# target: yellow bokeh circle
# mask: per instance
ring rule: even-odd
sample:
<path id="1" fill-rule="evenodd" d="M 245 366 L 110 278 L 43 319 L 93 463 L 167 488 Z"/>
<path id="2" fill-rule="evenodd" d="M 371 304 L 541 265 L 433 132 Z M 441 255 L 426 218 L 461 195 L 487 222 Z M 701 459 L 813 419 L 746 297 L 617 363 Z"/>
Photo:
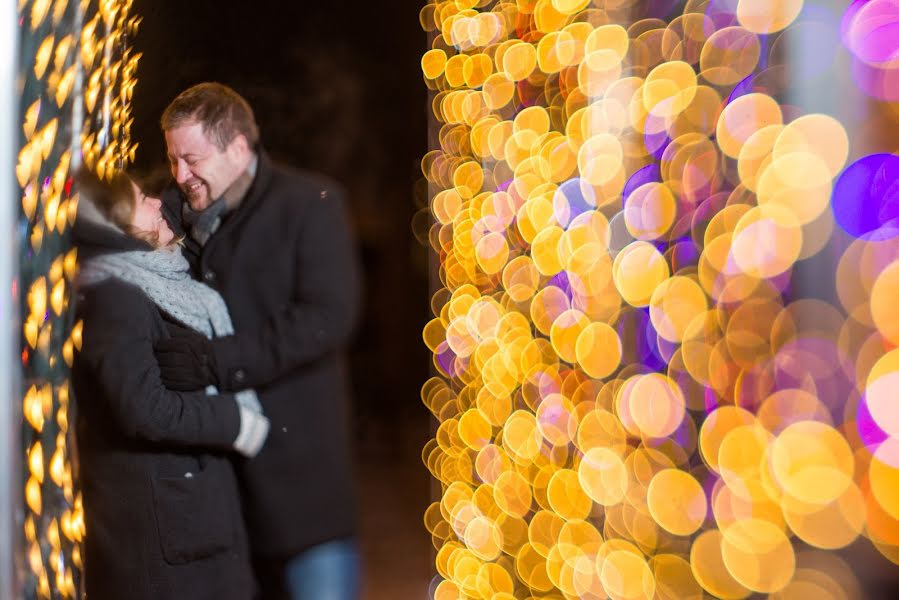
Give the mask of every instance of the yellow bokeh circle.
<path id="1" fill-rule="evenodd" d="M 763 593 L 774 593 L 784 588 L 790 581 L 794 574 L 796 561 L 792 544 L 783 530 L 766 520 L 751 518 L 737 521 L 722 531 L 721 549 L 724 565 L 737 582 L 749 589 Z"/>
<path id="2" fill-rule="evenodd" d="M 661 238 L 673 225 L 677 212 L 677 205 L 675 197 L 670 188 L 663 183 L 647 183 L 632 192 L 626 202 L 624 210 L 624 217 L 627 230 L 635 239 L 649 241 Z"/>
<path id="3" fill-rule="evenodd" d="M 776 100 L 764 94 L 758 93 L 750 93 L 735 99 L 725 107 L 718 121 L 716 132 L 716 139 L 723 152 L 731 158 L 737 158 L 744 144 L 755 132 L 767 126 L 782 124 L 783 120 L 782 112 Z"/>
<path id="4" fill-rule="evenodd" d="M 622 357 L 622 344 L 617 332 L 609 324 L 593 322 L 583 328 L 576 341 L 575 351 L 577 362 L 590 377 L 601 379 L 611 375 L 618 367 Z"/>
<path id="5" fill-rule="evenodd" d="M 805 0 L 739 0 L 736 9 L 736 15 L 741 25 L 750 31 L 759 34 L 771 34 L 783 30 L 799 16 Z"/>
<path id="6" fill-rule="evenodd" d="M 604 559 L 601 571 L 601 580 L 606 593 L 614 600 L 636 600 L 644 598 L 653 598 L 655 591 L 655 579 L 651 569 L 643 557 L 625 550 L 616 550 L 609 553 Z"/>
<path id="7" fill-rule="evenodd" d="M 689 473 L 676 469 L 667 469 L 655 474 L 647 489 L 647 504 L 651 515 L 660 526 L 674 535 L 683 536 L 691 535 L 703 524 L 708 510 L 705 493 L 699 483 Z"/>
<path id="8" fill-rule="evenodd" d="M 620 456 L 608 448 L 593 448 L 584 453 L 578 471 L 579 481 L 584 490 L 592 500 L 604 506 L 612 506 L 621 502 L 624 498 L 628 488 L 628 475 L 627 470 Z"/>
<path id="9" fill-rule="evenodd" d="M 870 304 L 873 321 L 881 335 L 895 345 L 899 345 L 899 307 L 895 301 L 899 296 L 899 260 L 896 260 L 884 269 L 877 277 L 871 290 Z M 892 431 L 899 432 L 899 427 L 893 427 Z M 898 437 L 897 433 L 892 433 Z"/>
<path id="10" fill-rule="evenodd" d="M 772 443 L 770 459 L 772 472 L 777 482 L 788 495 L 808 504 L 828 504 L 838 499 L 852 483 L 854 472 L 854 459 L 849 445 L 840 433 L 828 425 L 815 421 L 801 421 L 788 426 Z"/>
<path id="11" fill-rule="evenodd" d="M 616 257 L 613 263 L 613 277 L 616 288 L 624 300 L 633 306 L 640 307 L 648 305 L 655 290 L 669 275 L 669 267 L 663 255 L 651 243 L 640 241 L 635 241 L 624 248 Z"/>
<path id="12" fill-rule="evenodd" d="M 708 300 L 700 285 L 692 278 L 684 276 L 674 276 L 662 282 L 654 291 L 649 304 L 650 318 L 654 328 L 662 338 L 671 342 L 682 342 L 686 333 L 687 329 L 697 315 L 705 312 L 708 308 Z"/>

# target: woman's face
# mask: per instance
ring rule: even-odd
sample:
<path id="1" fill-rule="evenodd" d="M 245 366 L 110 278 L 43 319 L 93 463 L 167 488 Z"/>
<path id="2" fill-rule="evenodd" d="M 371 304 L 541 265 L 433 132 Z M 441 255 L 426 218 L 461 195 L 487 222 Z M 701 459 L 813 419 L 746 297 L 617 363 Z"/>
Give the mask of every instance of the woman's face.
<path id="1" fill-rule="evenodd" d="M 157 246 L 162 247 L 167 246 L 175 236 L 161 213 L 161 203 L 160 199 L 147 196 L 132 182 L 136 204 L 132 216 L 131 224 L 138 232 L 157 234 Z"/>

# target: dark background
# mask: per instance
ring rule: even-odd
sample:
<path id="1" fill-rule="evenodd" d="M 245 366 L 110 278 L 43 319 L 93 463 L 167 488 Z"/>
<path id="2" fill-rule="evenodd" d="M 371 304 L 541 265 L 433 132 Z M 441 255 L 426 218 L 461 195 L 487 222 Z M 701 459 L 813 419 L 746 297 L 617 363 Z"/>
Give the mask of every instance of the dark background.
<path id="1" fill-rule="evenodd" d="M 430 538 L 421 521 L 430 500 L 429 475 L 419 455 L 429 435 L 428 413 L 420 399 L 420 386 L 429 376 L 429 355 L 420 333 L 429 318 L 428 251 L 412 236 L 412 216 L 422 207 L 420 159 L 428 149 L 428 95 L 420 72 L 420 57 L 427 47 L 427 35 L 419 25 L 417 8 L 407 0 L 300 2 L 277 0 L 136 0 L 132 12 L 144 18 L 131 44 L 141 54 L 133 103 L 132 141 L 139 142 L 135 165 L 137 172 L 165 168 L 165 143 L 157 121 L 167 104 L 184 88 L 203 81 L 217 81 L 233 87 L 251 103 L 260 127 L 263 147 L 278 161 L 330 175 L 346 187 L 366 282 L 365 311 L 351 350 L 356 406 L 355 417 L 362 506 L 362 543 L 366 565 L 366 598 L 424 598 L 431 571 Z"/>

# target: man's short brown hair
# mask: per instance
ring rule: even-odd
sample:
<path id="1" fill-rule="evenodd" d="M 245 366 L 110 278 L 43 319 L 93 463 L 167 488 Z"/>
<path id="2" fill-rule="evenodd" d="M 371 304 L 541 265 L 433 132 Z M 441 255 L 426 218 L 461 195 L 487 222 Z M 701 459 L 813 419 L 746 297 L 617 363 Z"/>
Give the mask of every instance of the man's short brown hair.
<path id="1" fill-rule="evenodd" d="M 259 140 L 259 133 L 253 112 L 246 100 L 230 87 L 214 82 L 208 82 L 195 85 L 185 90 L 174 99 L 163 112 L 160 123 L 163 131 L 168 131 L 189 123 L 200 123 L 205 135 L 223 152 L 238 134 L 244 135 L 251 149 L 255 149 Z"/>

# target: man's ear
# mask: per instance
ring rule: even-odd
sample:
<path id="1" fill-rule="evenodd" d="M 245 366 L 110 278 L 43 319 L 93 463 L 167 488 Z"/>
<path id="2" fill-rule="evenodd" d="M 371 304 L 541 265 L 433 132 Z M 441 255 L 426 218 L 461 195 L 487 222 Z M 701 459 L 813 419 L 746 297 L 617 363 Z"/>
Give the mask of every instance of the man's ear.
<path id="1" fill-rule="evenodd" d="M 245 135 L 239 133 L 233 138 L 228 147 L 229 151 L 232 152 L 235 157 L 241 157 L 245 156 L 249 153 L 250 149 L 248 141 Z"/>

